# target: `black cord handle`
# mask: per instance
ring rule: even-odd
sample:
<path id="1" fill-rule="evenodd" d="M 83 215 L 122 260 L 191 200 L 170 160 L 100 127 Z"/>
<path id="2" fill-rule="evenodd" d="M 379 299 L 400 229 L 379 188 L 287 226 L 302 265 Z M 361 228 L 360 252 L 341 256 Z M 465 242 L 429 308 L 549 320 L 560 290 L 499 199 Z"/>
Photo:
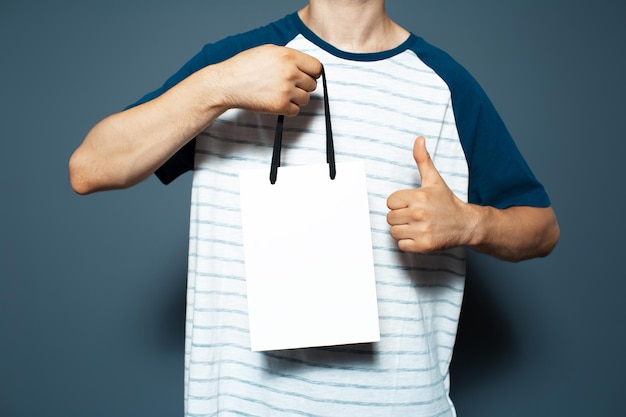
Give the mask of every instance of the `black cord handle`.
<path id="1" fill-rule="evenodd" d="M 323 88 L 324 109 L 325 115 L 326 141 L 326 152 L 327 154 L 326 161 L 329 165 L 329 175 L 332 181 L 336 176 L 336 168 L 334 146 L 331 123 L 326 78 L 324 68 L 322 65 L 321 73 Z M 277 172 L 281 162 L 282 137 L 284 122 L 284 115 L 279 115 L 277 119 L 274 142 L 270 174 L 270 180 L 271 184 L 275 184 L 277 179 Z"/>

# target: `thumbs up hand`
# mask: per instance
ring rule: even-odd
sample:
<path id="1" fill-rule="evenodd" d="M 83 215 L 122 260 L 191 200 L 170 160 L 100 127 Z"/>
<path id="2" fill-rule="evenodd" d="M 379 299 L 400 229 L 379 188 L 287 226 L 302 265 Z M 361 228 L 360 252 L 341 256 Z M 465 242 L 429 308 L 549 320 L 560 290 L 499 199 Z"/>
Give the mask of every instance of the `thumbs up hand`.
<path id="1" fill-rule="evenodd" d="M 425 146 L 425 141 L 424 137 L 418 137 L 414 144 L 413 155 L 422 180 L 421 188 L 397 191 L 390 195 L 387 201 L 387 205 L 390 210 L 386 219 L 391 226 L 390 235 L 398 241 L 398 247 L 405 252 L 415 252 L 424 253 L 441 250 L 452 247 L 467 245 L 471 237 L 471 233 L 476 221 L 471 205 L 464 203 L 454 195 L 437 170 Z"/>

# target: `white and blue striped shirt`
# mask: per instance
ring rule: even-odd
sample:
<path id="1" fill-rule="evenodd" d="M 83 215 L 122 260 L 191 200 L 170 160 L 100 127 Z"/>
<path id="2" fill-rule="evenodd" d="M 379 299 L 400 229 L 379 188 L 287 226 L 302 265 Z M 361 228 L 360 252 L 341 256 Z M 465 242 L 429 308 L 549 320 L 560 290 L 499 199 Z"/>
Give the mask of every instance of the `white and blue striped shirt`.
<path id="1" fill-rule="evenodd" d="M 427 255 L 402 253 L 388 232 L 386 199 L 394 190 L 419 187 L 420 179 L 411 149 L 418 134 L 424 136 L 434 163 L 451 189 L 463 201 L 496 206 L 524 205 L 545 206 L 549 204 L 543 188 L 534 179 L 493 107 L 475 81 L 451 58 L 414 35 L 394 50 L 369 54 L 353 54 L 337 50 L 309 31 L 295 13 L 270 25 L 207 46 L 160 89 L 142 100 L 154 97 L 202 66 L 220 61 L 250 47 L 267 43 L 285 45 L 317 57 L 325 66 L 337 161 L 364 160 L 366 169 L 381 338 L 379 343 L 254 353 L 250 350 L 239 194 L 238 173 L 245 169 L 269 168 L 276 117 L 237 109 L 226 112 L 156 173 L 166 183 L 188 169 L 194 169 L 190 225 L 185 364 L 185 410 L 187 417 L 202 416 L 455 416 L 449 393 L 449 371 L 463 294 L 465 274 L 465 254 L 462 248 Z M 318 164 L 325 153 L 325 129 L 321 85 L 297 117 L 285 119 L 282 165 Z M 336 239 L 351 240 L 337 231 Z"/>

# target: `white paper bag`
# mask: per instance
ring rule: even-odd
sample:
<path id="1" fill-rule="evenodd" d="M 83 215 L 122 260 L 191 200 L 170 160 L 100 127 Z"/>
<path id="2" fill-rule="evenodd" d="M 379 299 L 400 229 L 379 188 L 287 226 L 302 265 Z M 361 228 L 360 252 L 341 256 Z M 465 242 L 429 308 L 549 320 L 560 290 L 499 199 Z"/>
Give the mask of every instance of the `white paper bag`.
<path id="1" fill-rule="evenodd" d="M 256 351 L 374 342 L 379 340 L 378 317 L 369 215 L 364 165 L 362 161 L 336 163 L 336 176 L 333 181 L 328 176 L 329 164 L 278 167 L 278 180 L 272 185 L 267 177 L 267 170 L 253 170 L 240 172 L 241 201 L 251 348 Z"/>

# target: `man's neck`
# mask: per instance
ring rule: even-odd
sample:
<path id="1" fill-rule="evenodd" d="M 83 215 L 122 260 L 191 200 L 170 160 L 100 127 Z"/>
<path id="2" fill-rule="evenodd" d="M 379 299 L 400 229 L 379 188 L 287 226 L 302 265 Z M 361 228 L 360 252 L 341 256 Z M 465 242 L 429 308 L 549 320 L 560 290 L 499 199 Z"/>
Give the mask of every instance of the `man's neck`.
<path id="1" fill-rule="evenodd" d="M 389 19 L 384 8 L 384 0 L 311 0 L 307 6 L 299 11 L 299 16 L 308 27 L 321 38 L 339 49 L 347 52 L 364 53 L 378 52 L 391 49 L 399 45 L 407 39 L 409 33 Z"/>

